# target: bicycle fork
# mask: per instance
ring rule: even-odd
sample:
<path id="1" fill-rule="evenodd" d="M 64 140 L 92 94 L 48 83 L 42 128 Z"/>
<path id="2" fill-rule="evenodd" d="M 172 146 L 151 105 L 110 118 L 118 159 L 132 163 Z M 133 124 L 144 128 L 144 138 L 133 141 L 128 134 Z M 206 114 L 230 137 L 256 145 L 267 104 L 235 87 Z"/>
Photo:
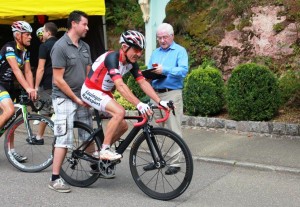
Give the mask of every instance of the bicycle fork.
<path id="1" fill-rule="evenodd" d="M 154 134 L 151 132 L 150 127 L 152 126 L 148 126 L 144 128 L 143 132 L 145 135 L 147 144 L 148 144 L 151 155 L 153 159 L 155 165 L 158 169 L 162 168 L 166 166 L 166 162 L 163 157 L 160 149 L 159 148 L 157 141 L 155 138 Z"/>

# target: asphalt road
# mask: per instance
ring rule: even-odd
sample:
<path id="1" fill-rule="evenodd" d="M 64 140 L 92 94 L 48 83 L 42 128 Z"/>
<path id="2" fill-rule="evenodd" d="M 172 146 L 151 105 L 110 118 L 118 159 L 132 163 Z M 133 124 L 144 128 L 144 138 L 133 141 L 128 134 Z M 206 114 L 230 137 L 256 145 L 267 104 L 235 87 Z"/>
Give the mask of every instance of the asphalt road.
<path id="1" fill-rule="evenodd" d="M 40 173 L 24 173 L 19 171 L 9 164 L 2 150 L 0 153 L 0 199 L 2 207 L 27 206 L 82 206 L 86 207 L 103 206 L 107 207 L 124 206 L 129 207 L 141 206 L 145 207 L 162 206 L 166 207 L 181 206 L 187 207 L 202 206 L 239 206 L 243 207 L 252 206 L 299 206 L 300 200 L 300 177 L 297 175 L 280 173 L 269 171 L 262 171 L 225 165 L 214 164 L 197 161 L 194 162 L 194 176 L 191 184 L 184 194 L 174 200 L 168 201 L 160 201 L 152 199 L 143 193 L 135 184 L 131 176 L 128 164 L 128 159 L 124 158 L 122 162 L 117 167 L 117 178 L 110 180 L 100 179 L 90 187 L 86 188 L 80 188 L 72 187 L 72 192 L 68 194 L 58 193 L 47 188 L 47 186 L 51 173 L 51 167 Z"/>

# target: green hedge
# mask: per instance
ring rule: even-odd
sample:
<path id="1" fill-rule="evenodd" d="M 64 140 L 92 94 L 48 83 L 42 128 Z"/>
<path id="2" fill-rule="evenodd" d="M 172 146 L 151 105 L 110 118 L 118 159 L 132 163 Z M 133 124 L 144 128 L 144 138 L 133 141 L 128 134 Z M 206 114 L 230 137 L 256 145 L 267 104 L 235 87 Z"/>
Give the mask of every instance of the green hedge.
<path id="1" fill-rule="evenodd" d="M 273 73 L 265 66 L 260 65 L 251 63 L 240 65 L 234 69 L 231 76 L 228 81 L 226 93 L 227 105 L 228 111 L 231 118 L 235 120 L 246 120 L 259 121 L 270 120 L 277 112 L 281 102 L 280 98 L 280 94 L 278 82 Z"/>
<path id="2" fill-rule="evenodd" d="M 288 71 L 280 77 L 279 81 L 279 85 L 282 96 L 282 103 L 284 104 L 288 104 L 292 106 L 298 106 L 297 100 L 300 100 L 300 72 L 298 71 L 290 71 L 291 70 Z"/>
<path id="3" fill-rule="evenodd" d="M 223 83 L 221 72 L 217 69 L 211 66 L 206 66 L 204 70 L 201 66 L 199 68 L 192 71 L 187 77 L 185 81 L 185 84 L 183 92 L 184 102 L 185 111 L 190 115 L 198 116 L 196 115 L 206 116 L 215 114 L 219 113 L 222 109 L 224 105 L 224 81 Z"/>
<path id="4" fill-rule="evenodd" d="M 116 101 L 126 109 L 124 110 L 136 110 L 136 107 L 129 102 L 122 96 L 120 94 L 117 90 L 115 90 L 114 94 L 113 94 Z"/>

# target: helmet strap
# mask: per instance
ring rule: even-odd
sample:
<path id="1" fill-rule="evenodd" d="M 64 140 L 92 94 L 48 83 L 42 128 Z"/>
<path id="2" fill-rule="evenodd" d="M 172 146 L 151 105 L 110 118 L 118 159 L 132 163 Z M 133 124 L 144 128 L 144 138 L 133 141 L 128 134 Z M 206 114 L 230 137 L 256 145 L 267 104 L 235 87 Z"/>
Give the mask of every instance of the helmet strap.
<path id="1" fill-rule="evenodd" d="M 131 46 L 128 45 L 128 47 L 125 51 L 125 55 L 131 47 Z"/>
<path id="2" fill-rule="evenodd" d="M 124 52 L 125 58 L 127 63 L 131 63 L 129 59 L 127 58 L 127 54 L 128 50 L 132 47 L 128 45 L 126 46 L 128 46 L 126 50 Z"/>

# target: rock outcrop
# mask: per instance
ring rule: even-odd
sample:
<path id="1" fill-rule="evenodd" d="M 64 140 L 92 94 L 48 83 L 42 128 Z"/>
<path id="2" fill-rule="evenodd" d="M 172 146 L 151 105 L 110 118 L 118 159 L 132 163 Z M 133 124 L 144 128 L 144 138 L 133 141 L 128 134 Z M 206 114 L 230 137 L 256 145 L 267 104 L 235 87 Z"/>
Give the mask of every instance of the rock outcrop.
<path id="1" fill-rule="evenodd" d="M 240 24 L 241 18 L 237 18 L 233 23 L 235 26 L 234 30 L 225 32 L 225 36 L 219 44 L 218 46 L 213 49 L 213 57 L 216 61 L 218 66 L 223 72 L 225 80 L 228 79 L 232 69 L 239 64 L 244 63 L 251 60 L 251 58 L 260 56 L 263 57 L 269 57 L 275 59 L 284 58 L 289 55 L 293 54 L 292 44 L 296 42 L 298 38 L 297 26 L 295 23 L 287 21 L 286 16 L 281 16 L 285 8 L 281 6 L 268 6 L 266 7 L 254 7 L 251 9 L 252 13 L 250 20 L 251 25 L 241 29 L 237 29 Z M 273 30 L 275 26 L 281 24 L 282 30 L 278 31 Z"/>

